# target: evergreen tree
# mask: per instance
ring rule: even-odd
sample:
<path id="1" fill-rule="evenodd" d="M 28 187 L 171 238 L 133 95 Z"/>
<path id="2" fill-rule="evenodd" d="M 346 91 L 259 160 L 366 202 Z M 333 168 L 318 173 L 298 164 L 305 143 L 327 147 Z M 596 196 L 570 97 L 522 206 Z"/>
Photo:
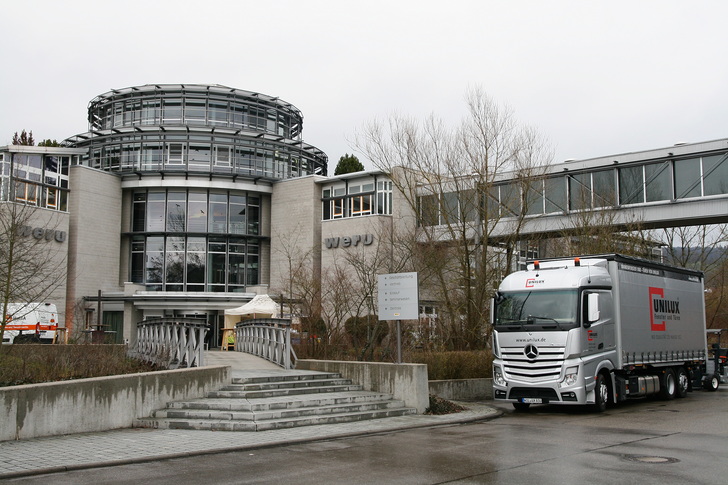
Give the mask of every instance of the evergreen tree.
<path id="1" fill-rule="evenodd" d="M 363 171 L 364 167 L 359 160 L 355 155 L 349 155 L 348 153 L 340 158 L 335 170 L 334 175 L 341 175 L 354 172 Z"/>
<path id="2" fill-rule="evenodd" d="M 12 145 L 20 145 L 31 146 L 35 145 L 35 141 L 31 130 L 28 134 L 24 128 L 19 136 L 15 131 L 12 141 Z"/>

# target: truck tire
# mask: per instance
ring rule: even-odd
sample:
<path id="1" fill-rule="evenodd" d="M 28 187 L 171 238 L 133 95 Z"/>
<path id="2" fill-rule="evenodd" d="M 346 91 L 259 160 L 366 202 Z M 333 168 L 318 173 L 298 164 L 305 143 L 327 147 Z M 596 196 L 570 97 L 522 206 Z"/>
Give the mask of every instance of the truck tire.
<path id="1" fill-rule="evenodd" d="M 513 403 L 512 403 L 515 410 L 521 412 L 526 411 L 530 408 L 530 404 L 529 403 L 515 402 Z"/>
<path id="2" fill-rule="evenodd" d="M 605 411 L 610 401 L 610 395 L 608 382 L 603 373 L 599 373 L 596 378 L 595 395 L 595 402 L 593 406 L 594 411 L 600 413 Z"/>
<path id="3" fill-rule="evenodd" d="M 666 368 L 663 375 L 660 381 L 660 389 L 659 394 L 661 398 L 666 400 L 670 400 L 674 398 L 676 394 L 677 384 L 675 373 L 672 368 Z"/>
<path id="4" fill-rule="evenodd" d="M 703 382 L 703 387 L 707 390 L 713 392 L 711 391 L 716 391 L 719 387 L 720 381 L 718 375 L 714 374 L 708 378 Z"/>
<path id="5" fill-rule="evenodd" d="M 685 398 L 688 392 L 690 384 L 690 378 L 686 370 L 683 366 L 677 367 L 676 376 L 677 385 L 676 392 L 676 397 L 681 398 Z"/>

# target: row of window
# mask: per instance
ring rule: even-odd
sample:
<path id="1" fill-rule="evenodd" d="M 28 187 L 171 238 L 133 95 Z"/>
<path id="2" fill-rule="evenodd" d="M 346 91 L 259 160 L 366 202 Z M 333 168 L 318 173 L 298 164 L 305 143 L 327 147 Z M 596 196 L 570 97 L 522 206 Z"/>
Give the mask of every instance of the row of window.
<path id="1" fill-rule="evenodd" d="M 132 232 L 209 233 L 258 235 L 260 230 L 260 196 L 241 192 L 221 192 L 201 190 L 160 190 L 138 191 L 133 193 Z"/>
<path id="2" fill-rule="evenodd" d="M 259 284 L 260 251 L 258 241 L 253 239 L 211 236 L 133 236 L 131 242 L 131 280 L 136 283 L 145 285 L 149 291 L 225 292 L 246 292 L 246 287 Z"/>
<path id="3" fill-rule="evenodd" d="M 552 177 L 529 183 L 526 188 L 514 182 L 491 187 L 486 198 L 473 190 L 434 195 L 423 195 L 418 198 L 420 220 L 422 225 L 435 225 L 477 220 L 481 211 L 486 211 L 488 218 L 501 217 L 511 217 L 517 214 L 533 215 L 546 214 L 692 198 L 722 195 L 728 194 L 728 153 L 682 160 L 656 162 Z"/>
<path id="4" fill-rule="evenodd" d="M 180 124 L 216 126 L 261 131 L 289 138 L 298 137 L 300 121 L 275 108 L 260 106 L 244 102 L 229 101 L 224 99 L 215 99 L 187 97 L 160 98 L 156 97 L 147 99 L 133 98 L 103 105 L 92 111 L 92 129 L 101 130 L 138 125 Z"/>
<path id="5" fill-rule="evenodd" d="M 12 154 L 0 154 L 0 199 L 5 200 L 13 200 L 27 204 L 59 211 L 67 211 L 69 181 L 68 180 L 69 168 L 73 158 L 69 156 L 55 156 L 36 154 Z"/>
<path id="6" fill-rule="evenodd" d="M 322 209 L 322 220 L 328 220 L 376 214 L 392 215 L 392 181 L 372 181 L 349 183 L 341 182 L 336 185 L 323 188 Z"/>
<path id="7" fill-rule="evenodd" d="M 222 173 L 237 173 L 245 175 L 275 178 L 287 178 L 325 172 L 325 163 L 321 160 L 306 157 L 305 152 L 288 153 L 271 144 L 239 139 L 234 146 L 232 139 L 216 137 L 213 142 L 211 137 L 200 136 L 201 140 L 184 142 L 162 141 L 110 144 L 91 150 L 92 166 L 103 170 L 124 172 L 137 171 L 177 170 Z"/>

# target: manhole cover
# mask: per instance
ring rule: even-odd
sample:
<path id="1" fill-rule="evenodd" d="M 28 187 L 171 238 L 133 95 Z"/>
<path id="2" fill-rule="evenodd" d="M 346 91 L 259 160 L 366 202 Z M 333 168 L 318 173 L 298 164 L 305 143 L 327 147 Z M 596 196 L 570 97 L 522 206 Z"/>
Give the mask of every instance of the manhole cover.
<path id="1" fill-rule="evenodd" d="M 656 456 L 634 455 L 623 455 L 623 458 L 629 461 L 637 462 L 642 463 L 657 464 L 668 463 L 675 463 L 680 461 L 676 458 Z"/>

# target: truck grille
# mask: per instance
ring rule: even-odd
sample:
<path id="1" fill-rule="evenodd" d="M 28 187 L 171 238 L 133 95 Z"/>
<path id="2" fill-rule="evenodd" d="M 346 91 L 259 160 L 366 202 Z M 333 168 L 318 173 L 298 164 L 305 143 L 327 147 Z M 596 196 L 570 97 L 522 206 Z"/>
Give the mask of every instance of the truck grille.
<path id="1" fill-rule="evenodd" d="M 504 372 L 509 376 L 525 382 L 538 382 L 556 379 L 560 376 L 562 366 L 565 356 L 565 347 L 538 347 L 531 345 L 523 347 L 518 347 L 502 348 L 501 352 L 504 368 Z"/>

